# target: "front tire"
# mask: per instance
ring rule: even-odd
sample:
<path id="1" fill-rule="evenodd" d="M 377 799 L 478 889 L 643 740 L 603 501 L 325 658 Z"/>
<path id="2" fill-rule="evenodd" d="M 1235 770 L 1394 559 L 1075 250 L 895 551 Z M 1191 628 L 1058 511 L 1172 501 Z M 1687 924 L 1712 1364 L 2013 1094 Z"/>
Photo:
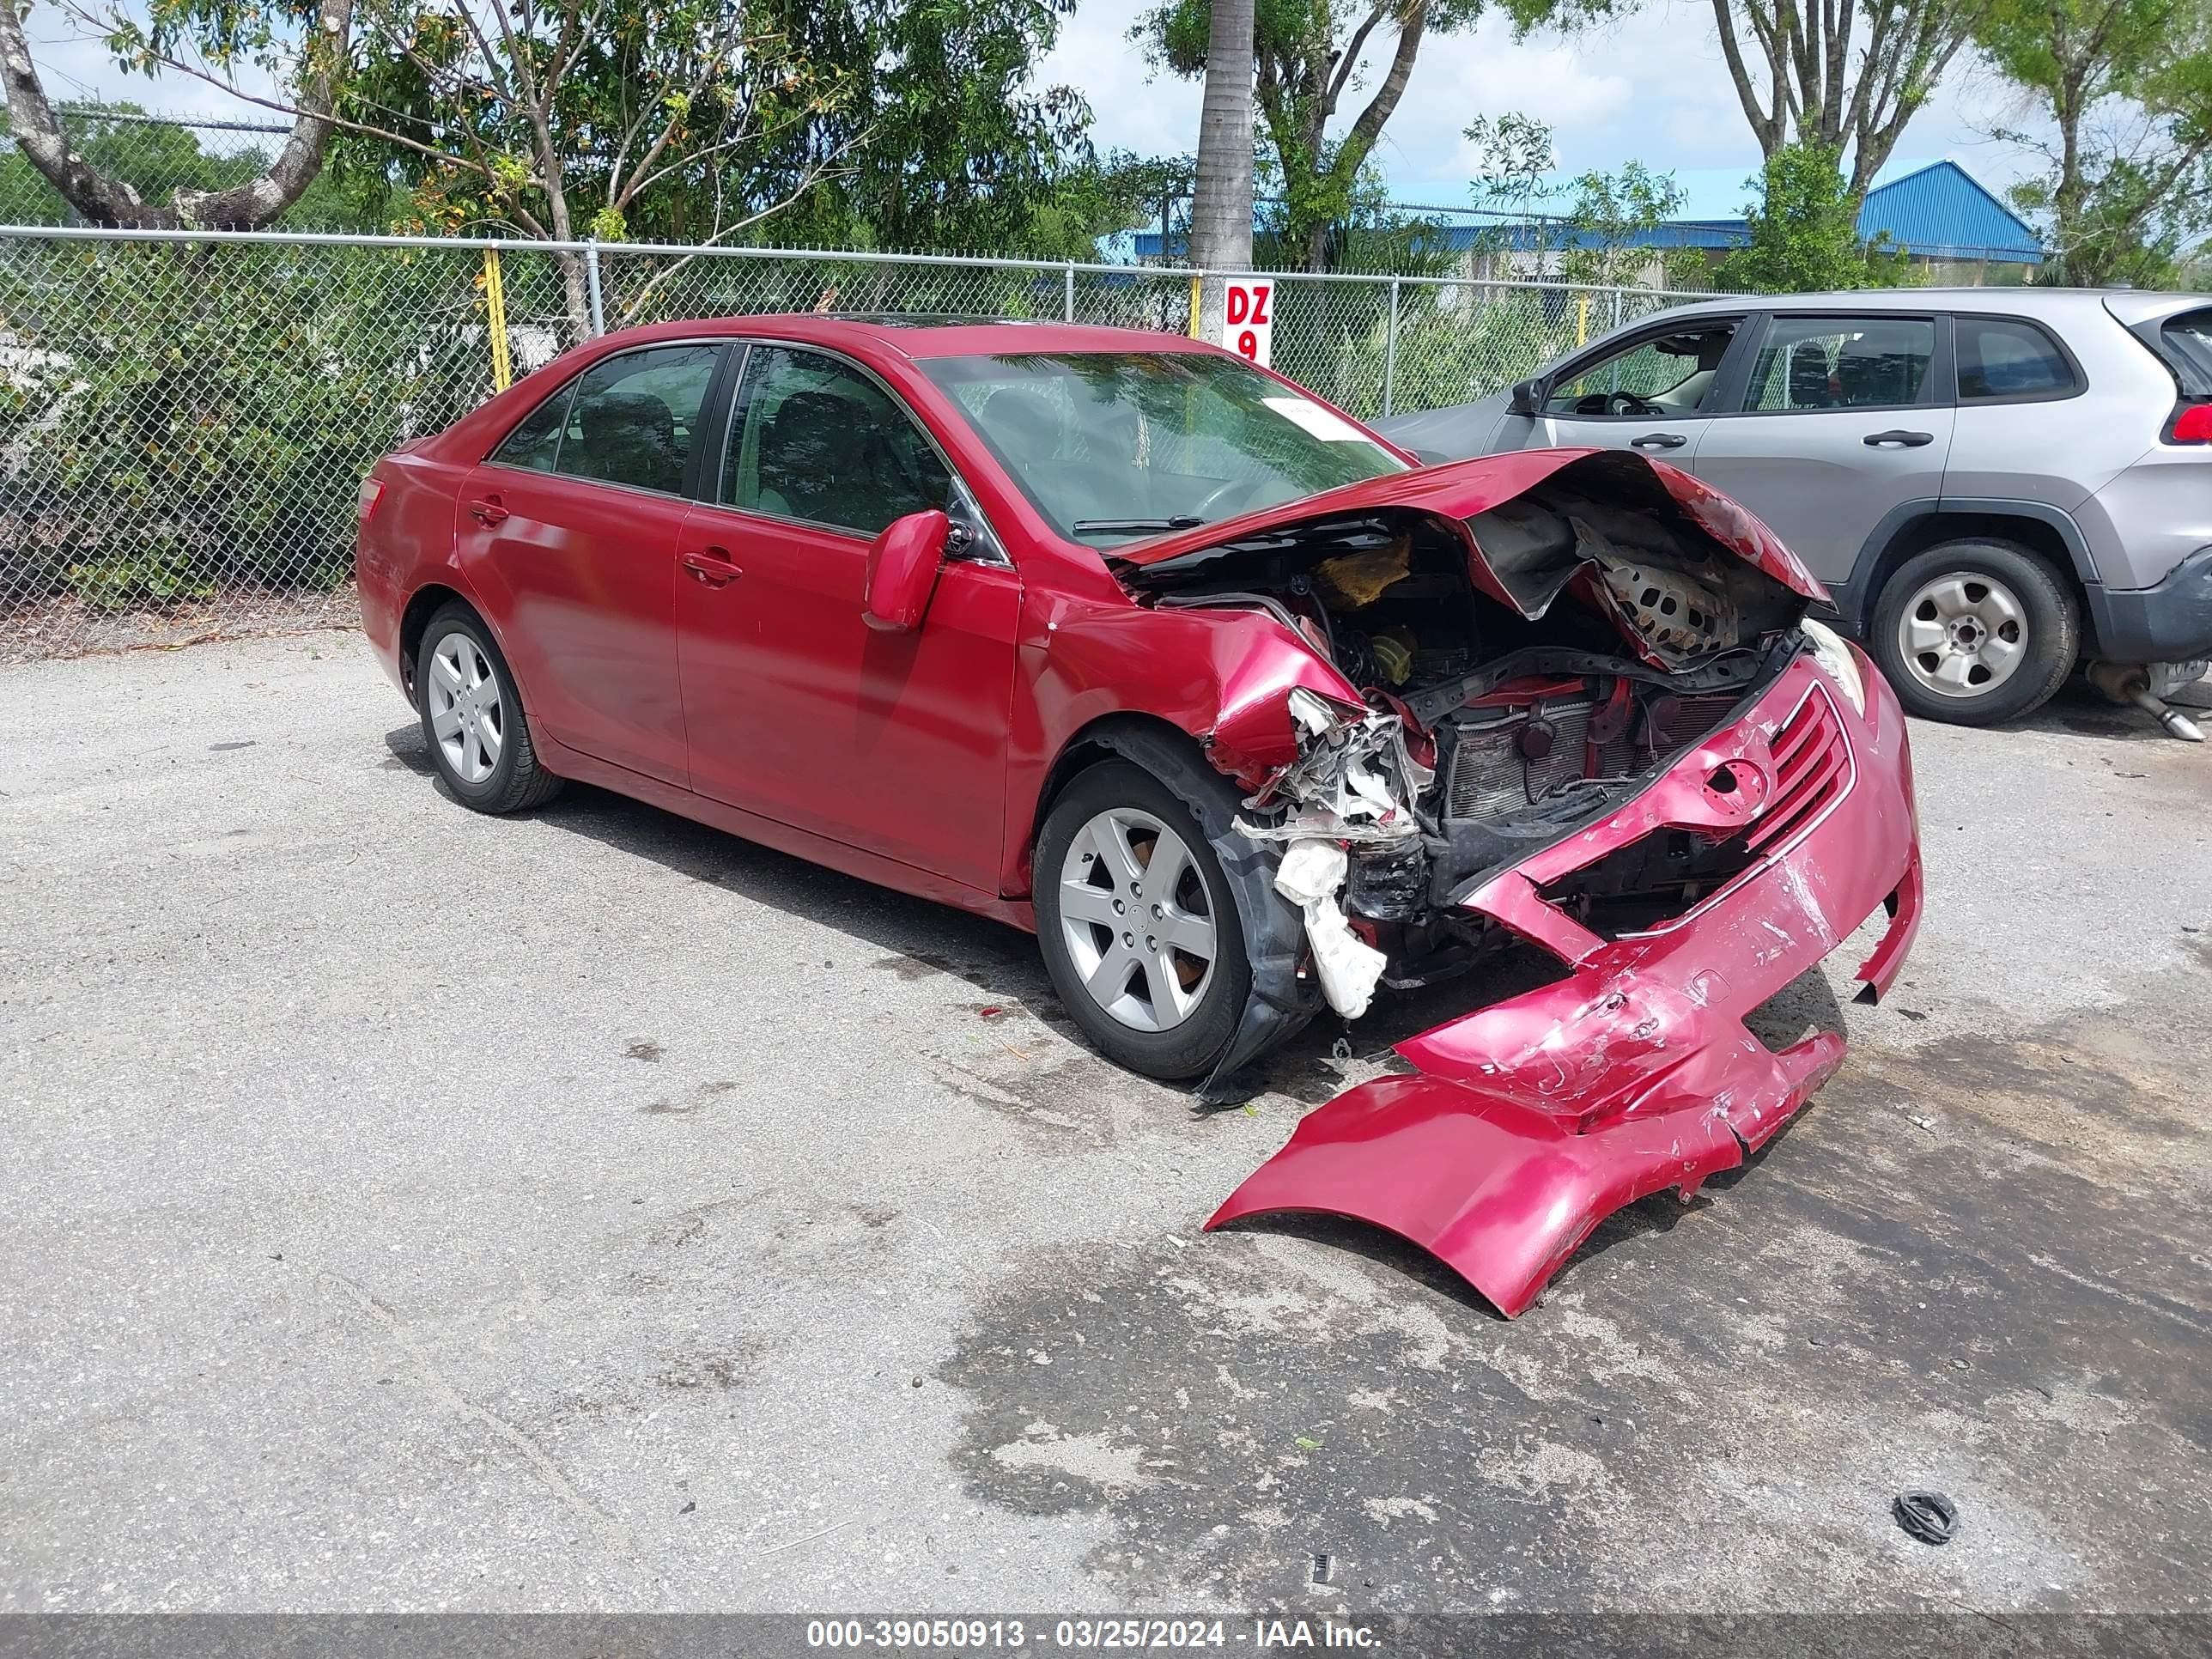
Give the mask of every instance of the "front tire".
<path id="1" fill-rule="evenodd" d="M 1164 1081 L 1187 1079 L 1210 1071 L 1231 1047 L 1251 991 L 1254 973 L 1230 884 L 1192 806 L 1142 768 L 1117 760 L 1100 763 L 1078 775 L 1055 799 L 1038 836 L 1033 860 L 1035 902 L 1042 953 L 1063 1006 L 1095 1046 L 1116 1063 Z"/>
<path id="2" fill-rule="evenodd" d="M 1975 538 L 1941 544 L 1908 559 L 1885 584 L 1876 605 L 1868 643 L 1908 714 L 1966 726 L 1988 726 L 2022 717 L 2044 704 L 2063 684 L 2075 665 L 2081 641 L 2081 608 L 2073 592 L 2047 563 L 2024 547 L 2002 540 Z"/>
<path id="3" fill-rule="evenodd" d="M 517 684 L 489 630 L 471 610 L 456 602 L 442 608 L 429 621 L 416 653 L 415 690 L 424 741 L 438 773 L 456 799 L 473 810 L 490 814 L 509 813 L 540 805 L 558 793 L 563 781 L 538 762 Z"/>

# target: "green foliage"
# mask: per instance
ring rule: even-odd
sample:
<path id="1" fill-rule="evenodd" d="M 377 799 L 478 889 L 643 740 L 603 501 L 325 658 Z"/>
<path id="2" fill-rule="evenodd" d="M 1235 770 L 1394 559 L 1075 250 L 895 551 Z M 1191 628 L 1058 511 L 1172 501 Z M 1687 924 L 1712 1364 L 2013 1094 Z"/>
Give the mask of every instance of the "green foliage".
<path id="1" fill-rule="evenodd" d="M 1571 283 L 1620 287 L 1646 284 L 1655 262 L 1665 268 L 1668 255 L 1652 246 L 1651 233 L 1680 214 L 1687 197 L 1671 175 L 1654 173 L 1640 161 L 1631 161 L 1617 172 L 1587 171 L 1567 182 L 1567 200 L 1559 204 L 1551 176 L 1554 156 L 1551 127 L 1539 119 L 1510 112 L 1497 118 L 1479 118 L 1464 132 L 1476 149 L 1479 172 L 1469 190 L 1477 208 L 1498 216 L 1500 222 L 1477 237 L 1478 252 L 1520 255 L 1535 270 Z"/>
<path id="2" fill-rule="evenodd" d="M 1745 182 L 1759 194 L 1744 208 L 1751 237 L 1748 245 L 1733 251 L 1719 262 L 1714 275 L 1720 288 L 1747 292 L 1810 292 L 1910 285 L 1914 275 L 1903 252 L 1892 247 L 1886 232 L 1871 244 L 1863 241 L 1856 228 L 1859 204 L 1841 173 L 1838 149 L 1810 143 L 1784 145 L 1768 158 L 1761 173 Z"/>
<path id="3" fill-rule="evenodd" d="M 125 102 L 102 106 L 61 106 L 57 111 L 74 147 L 94 168 L 135 188 L 149 201 L 166 201 L 179 189 L 209 191 L 231 187 L 260 175 L 270 165 L 274 150 L 261 144 L 210 151 L 197 130 L 146 118 L 137 105 Z M 386 228 L 388 186 L 377 168 L 343 165 L 327 168 L 273 227 L 296 230 L 376 231 Z M 63 225 L 74 216 L 20 150 L 10 143 L 0 151 L 0 222 Z"/>
<path id="4" fill-rule="evenodd" d="M 27 592 L 68 589 L 109 610 L 198 596 L 219 581 L 333 588 L 349 573 L 354 508 L 349 483 L 404 436 L 446 425 L 485 394 L 486 356 L 472 256 L 339 249 L 12 242 L 0 247 L 0 314 L 9 319 L 16 349 L 0 421 L 21 459 L 9 477 L 0 538 L 15 551 L 9 569 Z"/>
<path id="5" fill-rule="evenodd" d="M 1282 247 L 1298 251 L 1296 263 L 1320 270 L 1329 266 L 1334 228 L 1357 224 L 1369 161 L 1410 71 L 1413 51 L 1424 33 L 1450 33 L 1471 27 L 1482 13 L 1484 0 L 1431 0 L 1423 7 L 1405 6 L 1394 0 L 1256 0 L 1255 10 L 1255 100 L 1263 166 L 1269 170 L 1280 207 L 1268 229 Z M 1211 0 L 1163 0 L 1138 16 L 1129 33 L 1156 68 L 1187 79 L 1203 76 L 1210 29 Z M 1357 118 L 1342 131 L 1331 131 L 1346 98 L 1369 94 Z M 1370 54 L 1383 62 L 1370 92 Z"/>
<path id="6" fill-rule="evenodd" d="M 2049 126 L 2000 134 L 2042 156 L 2043 170 L 2012 191 L 2014 205 L 2045 222 L 2050 256 L 2038 280 L 2091 285 L 2120 282 L 2157 287 L 2180 282 L 2183 252 L 2212 228 L 2212 10 L 2200 0 L 1990 0 L 1980 17 L 1978 42 L 1997 71 L 2033 98 Z"/>

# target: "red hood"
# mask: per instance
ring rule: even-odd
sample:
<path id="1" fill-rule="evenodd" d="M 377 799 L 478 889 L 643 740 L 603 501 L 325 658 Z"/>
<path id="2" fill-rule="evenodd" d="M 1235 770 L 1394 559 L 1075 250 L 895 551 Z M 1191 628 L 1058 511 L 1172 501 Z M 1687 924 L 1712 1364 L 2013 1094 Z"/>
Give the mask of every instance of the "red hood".
<path id="1" fill-rule="evenodd" d="M 1504 603 L 1522 608 L 1487 562 L 1469 526 L 1470 520 L 1534 489 L 1565 467 L 1587 461 L 1593 473 L 1607 475 L 1616 488 L 1649 495 L 1654 480 L 1688 517 L 1724 548 L 1808 600 L 1826 602 L 1828 592 L 1771 530 L 1742 507 L 1684 471 L 1636 453 L 1581 447 L 1523 451 L 1386 475 L 1244 515 L 1111 550 L 1108 561 L 1142 568 L 1322 520 L 1388 509 L 1422 512 L 1452 525 L 1468 545 L 1474 578 L 1486 592 Z"/>

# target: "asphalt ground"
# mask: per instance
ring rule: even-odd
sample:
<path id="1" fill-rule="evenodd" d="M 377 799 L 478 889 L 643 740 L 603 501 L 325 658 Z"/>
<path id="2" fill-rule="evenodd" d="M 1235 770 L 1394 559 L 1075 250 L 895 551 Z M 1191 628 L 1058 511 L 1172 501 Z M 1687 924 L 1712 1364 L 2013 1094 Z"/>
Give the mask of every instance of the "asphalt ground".
<path id="1" fill-rule="evenodd" d="M 1346 1035 L 1332 1021 L 1277 1057 L 1251 1106 L 1218 1113 L 1103 1064 L 1070 1036 L 1027 938 L 585 788 L 520 819 L 480 818 L 440 794 L 410 714 L 352 635 L 331 634 L 0 669 L 0 1610 L 1280 1608 L 1304 1611 L 2206 1608 L 2212 1597 L 2212 1274 L 2204 1010 L 2212 990 L 2212 757 L 2078 691 L 2008 732 L 1915 727 L 1929 894 L 1918 948 L 1884 1007 L 1850 1005 L 1848 948 L 1768 1011 L 1771 1035 L 1842 1026 L 1853 1057 L 1787 1133 L 1687 1206 L 1662 1194 L 1609 1221 L 1531 1313 L 1510 1324 L 1415 1250 L 1349 1224 L 1298 1220 L 1203 1235 L 1201 1220 L 1311 1105 L 1376 1069 L 1387 1041 L 1468 1005 L 1465 986 L 1390 1003 Z M 1890 1509 L 1906 1488 L 1948 1492 L 1960 1525 L 1942 1548 L 1908 1539 Z"/>

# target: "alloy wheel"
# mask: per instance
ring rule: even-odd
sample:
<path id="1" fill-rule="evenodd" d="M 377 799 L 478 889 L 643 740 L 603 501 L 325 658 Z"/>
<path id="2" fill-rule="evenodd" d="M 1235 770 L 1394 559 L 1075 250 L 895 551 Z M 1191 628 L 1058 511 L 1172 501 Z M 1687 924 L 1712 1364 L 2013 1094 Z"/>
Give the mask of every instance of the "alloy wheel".
<path id="1" fill-rule="evenodd" d="M 472 785 L 487 780 L 498 764 L 504 741 L 504 706 L 499 678 L 488 657 L 468 635 L 457 630 L 443 636 L 430 653 L 426 677 L 433 734 L 453 775 Z"/>
<path id="2" fill-rule="evenodd" d="M 2005 683 L 2027 657 L 2027 617 L 2021 599 L 2004 583 L 1979 572 L 1956 571 L 1942 574 L 1923 585 L 1904 606 L 1898 623 L 1899 656 L 1917 684 L 1937 696 L 1960 699 L 1984 696 Z"/>
<path id="3" fill-rule="evenodd" d="M 1075 835 L 1062 860 L 1057 897 L 1063 942 L 1086 994 L 1112 1018 L 1135 1030 L 1158 1033 L 1178 1026 L 1198 1009 L 1213 980 L 1217 947 L 1211 896 L 1189 847 L 1177 830 L 1141 808 L 1119 807 L 1096 814 Z"/>

